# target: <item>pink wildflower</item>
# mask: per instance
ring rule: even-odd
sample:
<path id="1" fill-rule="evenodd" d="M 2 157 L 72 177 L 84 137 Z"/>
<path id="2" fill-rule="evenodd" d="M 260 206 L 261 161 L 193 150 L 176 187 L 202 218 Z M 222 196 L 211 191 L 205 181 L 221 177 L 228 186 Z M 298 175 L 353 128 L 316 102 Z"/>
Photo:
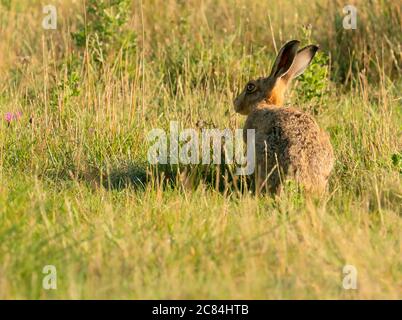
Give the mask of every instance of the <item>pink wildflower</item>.
<path id="1" fill-rule="evenodd" d="M 5 115 L 5 121 L 9 123 L 12 123 L 10 122 L 14 120 L 16 121 L 20 119 L 22 115 L 22 113 L 23 112 L 19 111 L 15 113 L 7 112 Z"/>
<path id="2" fill-rule="evenodd" d="M 5 118 L 6 122 L 11 122 L 13 118 L 13 114 L 9 112 L 7 114 L 6 112 Z"/>

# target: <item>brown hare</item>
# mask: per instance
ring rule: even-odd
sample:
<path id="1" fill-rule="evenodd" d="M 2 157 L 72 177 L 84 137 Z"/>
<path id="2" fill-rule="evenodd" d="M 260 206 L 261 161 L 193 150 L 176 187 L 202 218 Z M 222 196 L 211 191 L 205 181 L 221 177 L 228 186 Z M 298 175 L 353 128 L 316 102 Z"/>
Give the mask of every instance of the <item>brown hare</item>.
<path id="1" fill-rule="evenodd" d="M 279 52 L 269 76 L 250 81 L 239 96 L 234 101 L 235 111 L 247 117 L 244 128 L 244 139 L 246 140 L 247 129 L 255 129 L 256 176 L 257 192 L 267 190 L 273 193 L 279 193 L 284 181 L 289 178 L 295 180 L 298 184 L 303 186 L 305 191 L 309 193 L 320 194 L 325 191 L 328 179 L 334 163 L 334 156 L 332 147 L 327 133 L 320 129 L 316 122 L 311 116 L 292 107 L 283 107 L 284 94 L 291 80 L 303 73 L 319 48 L 313 44 L 298 50 L 300 41 L 292 40 L 284 45 Z"/>

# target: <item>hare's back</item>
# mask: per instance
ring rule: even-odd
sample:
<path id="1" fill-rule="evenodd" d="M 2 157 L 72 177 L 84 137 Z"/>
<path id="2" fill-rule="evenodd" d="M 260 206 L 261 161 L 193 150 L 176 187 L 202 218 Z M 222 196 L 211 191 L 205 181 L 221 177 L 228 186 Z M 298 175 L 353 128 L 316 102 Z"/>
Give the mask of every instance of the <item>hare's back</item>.
<path id="1" fill-rule="evenodd" d="M 287 107 L 266 106 L 263 108 L 257 108 L 250 114 L 246 122 L 246 127 L 255 129 L 258 135 L 268 137 L 273 137 L 277 140 L 285 140 L 291 144 L 310 145 L 312 141 L 320 139 L 321 131 L 314 119 L 309 115 L 293 108 Z"/>
<path id="2" fill-rule="evenodd" d="M 289 167 L 290 165 L 295 169 L 309 172 L 313 171 L 324 176 L 329 175 L 333 165 L 333 154 L 331 145 L 327 134 L 321 130 L 313 118 L 309 115 L 294 108 L 288 107 L 265 106 L 255 109 L 249 116 L 246 123 L 246 128 L 256 129 L 256 153 L 270 157 L 275 156 L 279 162 L 283 167 Z"/>

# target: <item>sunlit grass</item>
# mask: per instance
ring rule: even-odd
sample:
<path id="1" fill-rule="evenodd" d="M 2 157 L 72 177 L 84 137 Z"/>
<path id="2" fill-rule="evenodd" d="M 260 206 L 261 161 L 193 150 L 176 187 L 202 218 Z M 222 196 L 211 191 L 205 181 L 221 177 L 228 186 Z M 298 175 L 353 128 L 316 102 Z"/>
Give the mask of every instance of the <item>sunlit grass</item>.
<path id="1" fill-rule="evenodd" d="M 402 194 L 401 83 L 400 70 L 402 57 L 400 39 L 401 13 L 392 1 L 357 2 L 361 26 L 354 34 L 341 30 L 336 22 L 342 14 L 342 3 L 319 0 L 308 6 L 302 1 L 255 2 L 243 1 L 142 1 L 133 1 L 131 19 L 121 27 L 135 33 L 136 46 L 128 48 L 112 39 L 101 63 L 89 43 L 79 46 L 71 35 L 81 31 L 84 12 L 82 1 L 56 1 L 59 24 L 55 32 L 41 29 L 42 1 L 11 1 L 9 7 L 0 1 L 0 221 L 0 298 L 258 298 L 385 298 L 400 299 L 402 290 L 401 230 Z M 277 48 L 286 40 L 303 37 L 303 25 L 312 24 L 311 40 L 320 44 L 324 53 L 330 56 L 330 73 L 323 105 L 311 104 L 290 91 L 287 103 L 302 103 L 299 108 L 314 114 L 320 126 L 329 132 L 337 156 L 328 194 L 318 201 L 306 199 L 291 189 L 279 199 L 256 197 L 250 192 L 238 190 L 231 179 L 217 186 L 214 168 L 194 167 L 198 179 L 188 182 L 185 175 L 161 168 L 165 177 L 171 175 L 171 183 L 162 182 L 161 177 L 148 167 L 146 135 L 153 128 L 168 129 L 170 121 L 178 121 L 183 128 L 197 128 L 201 120 L 206 127 L 241 128 L 245 118 L 234 114 L 231 100 L 249 78 L 268 74 Z M 55 265 L 58 273 L 58 289 L 50 292 L 42 288 L 42 270 L 45 265 Z M 349 263 L 358 269 L 358 290 L 344 290 L 342 269 Z M 8 123 L 3 117 L 7 113 L 23 112 L 19 119 Z M 297 94 L 304 94 L 299 83 Z M 380 14 L 389 14 L 385 21 Z"/>

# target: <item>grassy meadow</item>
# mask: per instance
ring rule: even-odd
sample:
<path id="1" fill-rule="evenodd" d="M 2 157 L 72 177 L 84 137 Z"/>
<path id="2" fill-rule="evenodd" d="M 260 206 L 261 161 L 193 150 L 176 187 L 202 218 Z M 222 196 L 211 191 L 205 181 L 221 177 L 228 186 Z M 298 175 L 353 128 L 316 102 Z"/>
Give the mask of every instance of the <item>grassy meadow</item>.
<path id="1" fill-rule="evenodd" d="M 226 0 L 53 0 L 0 0 L 0 299 L 367 299 L 402 299 L 402 6 L 400 1 L 382 0 L 369 1 L 295 0 L 266 1 Z M 320 126 L 329 132 L 336 156 L 328 193 L 319 199 L 309 199 L 291 188 L 279 197 L 257 196 L 245 186 L 239 188 L 229 169 L 213 166 L 151 167 L 147 161 L 147 133 L 154 128 L 168 129 L 170 121 L 178 121 L 181 128 L 241 128 L 246 118 L 234 113 L 232 100 L 250 78 L 266 76 L 281 45 L 292 39 L 300 39 L 303 45 L 316 42 L 322 48 L 310 68 L 288 91 L 286 102 L 314 115 Z M 342 27 L 343 7 L 350 2 L 357 7 L 357 30 L 347 30 Z M 42 27 L 43 8 L 49 1 L 57 8 L 57 30 L 47 30 Z M 357 289 L 345 290 L 342 285 L 344 265 L 354 265 L 357 271 Z M 45 290 L 42 286 L 45 265 L 54 265 L 57 270 L 57 290 Z"/>

